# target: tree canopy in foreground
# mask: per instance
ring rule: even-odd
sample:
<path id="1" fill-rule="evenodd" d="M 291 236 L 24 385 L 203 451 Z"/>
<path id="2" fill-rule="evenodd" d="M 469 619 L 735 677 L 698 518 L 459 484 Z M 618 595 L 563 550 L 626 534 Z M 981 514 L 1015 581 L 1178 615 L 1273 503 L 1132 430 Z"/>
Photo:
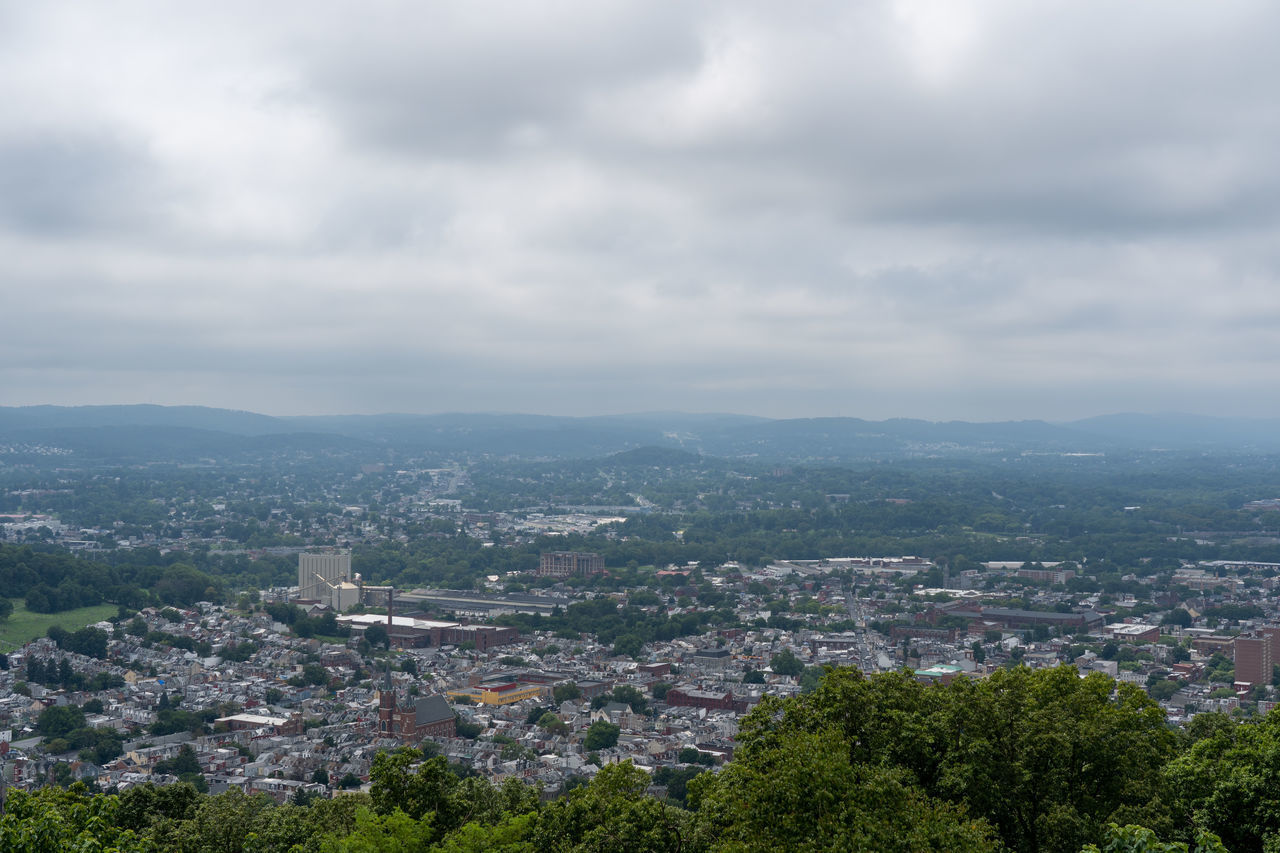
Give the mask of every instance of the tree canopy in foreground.
<path id="1" fill-rule="evenodd" d="M 866 676 L 851 670 L 828 670 L 816 691 L 784 700 L 768 698 L 742 719 L 735 759 L 719 772 L 703 772 L 687 780 L 682 799 L 654 797 L 650 773 L 627 762 L 605 766 L 588 782 L 549 802 L 517 779 L 497 786 L 477 777 L 462 778 L 444 758 L 409 749 L 379 755 L 372 768 L 370 793 L 278 806 L 264 796 L 198 794 L 190 785 L 136 787 L 118 795 L 88 792 L 82 786 L 11 792 L 0 826 L 0 849 L 25 853 L 73 849 L 194 853 L 362 853 L 366 851 L 693 851 L 1025 851 L 1131 853 L 1138 851 L 1274 851 L 1280 844 L 1280 716 L 1240 723 L 1224 715 L 1202 715 L 1182 734 L 1167 727 L 1159 706 L 1134 686 L 1063 668 L 1001 670 L 982 680 L 960 679 L 948 686 L 920 684 L 909 672 Z"/>

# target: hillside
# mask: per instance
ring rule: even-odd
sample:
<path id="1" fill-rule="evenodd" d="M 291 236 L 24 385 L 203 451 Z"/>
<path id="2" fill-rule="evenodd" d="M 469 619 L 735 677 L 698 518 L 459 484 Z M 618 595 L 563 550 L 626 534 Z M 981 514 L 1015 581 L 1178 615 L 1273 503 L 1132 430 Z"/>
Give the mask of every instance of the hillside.
<path id="1" fill-rule="evenodd" d="M 209 408 L 141 406 L 0 407 L 0 441 L 13 455 L 35 447 L 54 448 L 88 460 L 139 461 L 190 461 L 207 457 L 221 459 L 266 454 L 329 452 L 377 457 L 392 454 L 488 455 L 532 459 L 598 458 L 643 447 L 680 449 L 698 455 L 786 462 L 818 460 L 836 462 L 1017 453 L 1094 453 L 1160 450 L 1243 452 L 1280 451 L 1280 421 L 1197 417 L 1181 415 L 1112 415 L 1056 424 L 1036 420 L 984 423 L 906 419 L 871 421 L 849 417 L 768 419 L 743 416 L 670 413 L 582 417 L 511 414 L 363 415 L 276 418 L 253 413 Z"/>

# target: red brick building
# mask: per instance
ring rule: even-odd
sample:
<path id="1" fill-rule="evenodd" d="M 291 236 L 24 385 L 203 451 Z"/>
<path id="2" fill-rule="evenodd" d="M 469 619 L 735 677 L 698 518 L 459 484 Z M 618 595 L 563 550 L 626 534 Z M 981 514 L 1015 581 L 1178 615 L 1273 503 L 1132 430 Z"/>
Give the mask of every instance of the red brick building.
<path id="1" fill-rule="evenodd" d="M 669 705 L 675 707 L 689 707 L 704 708 L 710 710 L 723 710 L 739 712 L 746 712 L 746 702 L 742 700 L 736 700 L 731 692 L 713 692 L 681 687 L 668 690 L 664 701 Z"/>
<path id="2" fill-rule="evenodd" d="M 456 717 L 452 708 L 444 697 L 437 695 L 420 697 L 406 705 L 399 704 L 393 691 L 384 690 L 379 692 L 379 736 L 397 739 L 407 743 L 413 743 L 429 737 L 453 738 L 456 733 Z"/>
<path id="3" fill-rule="evenodd" d="M 1270 684 L 1275 660 L 1274 651 L 1275 638 L 1271 636 L 1259 636 L 1257 637 L 1236 637 L 1234 641 L 1235 673 L 1235 683 L 1252 685 Z"/>

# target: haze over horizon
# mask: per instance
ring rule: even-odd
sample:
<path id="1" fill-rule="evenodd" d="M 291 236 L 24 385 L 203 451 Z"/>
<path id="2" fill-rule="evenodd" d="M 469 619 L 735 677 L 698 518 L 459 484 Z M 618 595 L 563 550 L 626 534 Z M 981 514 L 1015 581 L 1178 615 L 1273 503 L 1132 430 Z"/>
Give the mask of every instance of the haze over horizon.
<path id="1" fill-rule="evenodd" d="M 496 411 L 575 415 L 668 411 L 973 421 L 1073 419 L 1124 411 L 1280 417 L 1279 374 L 1280 120 L 1274 106 L 1280 7 L 1257 1 L 1180 7 L 1157 3 L 823 2 L 798 8 L 759 3 L 501 3 L 271 4 L 68 6 L 0 1 L 0 219 L 0 405 L 191 404 L 275 414 Z"/>

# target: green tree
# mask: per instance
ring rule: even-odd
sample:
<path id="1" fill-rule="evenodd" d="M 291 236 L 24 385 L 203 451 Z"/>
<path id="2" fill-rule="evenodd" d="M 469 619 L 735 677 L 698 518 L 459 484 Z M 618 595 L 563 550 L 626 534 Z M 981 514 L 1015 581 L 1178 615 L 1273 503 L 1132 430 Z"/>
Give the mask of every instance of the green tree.
<path id="1" fill-rule="evenodd" d="M 580 699 L 582 694 L 581 690 L 577 684 L 573 682 L 565 682 L 567 683 L 557 684 L 553 689 L 553 698 L 556 704 L 558 705 L 566 701 L 574 701 Z"/>
<path id="2" fill-rule="evenodd" d="M 225 793 L 201 798 L 190 819 L 179 824 L 174 834 L 173 846 L 182 853 L 241 853 L 263 814 L 276 806 L 266 795 L 247 795 L 233 787 Z"/>
<path id="3" fill-rule="evenodd" d="M 381 623 L 373 623 L 365 629 L 363 638 L 375 647 L 380 646 L 384 648 L 389 648 L 389 638 L 386 627 Z"/>
<path id="4" fill-rule="evenodd" d="M 686 803 L 688 791 L 687 787 L 690 780 L 707 771 L 705 767 L 696 766 L 683 768 L 667 767 L 661 767 L 656 770 L 654 776 L 655 783 L 666 787 L 668 800 L 678 804 L 683 807 Z"/>
<path id="5" fill-rule="evenodd" d="M 810 693 L 818 687 L 827 669 L 825 666 L 811 666 L 804 669 L 799 678 L 799 684 L 802 693 Z"/>
<path id="6" fill-rule="evenodd" d="M 122 827 L 140 833 L 158 823 L 169 825 L 192 817 L 202 798 L 193 786 L 183 783 L 161 786 L 148 783 L 130 788 L 119 796 L 120 807 L 117 819 Z"/>
<path id="7" fill-rule="evenodd" d="M 495 825 L 473 821 L 465 824 L 444 838 L 433 849 L 433 853 L 535 853 L 536 848 L 529 839 L 538 816 L 534 813 L 504 814 Z"/>
<path id="8" fill-rule="evenodd" d="M 370 809 L 363 807 L 356 812 L 355 825 L 350 832 L 328 837 L 321 847 L 322 853 L 419 853 L 426 850 L 435 838 L 431 820 L 416 820 L 399 810 L 394 810 L 388 814 L 379 814 Z"/>
<path id="9" fill-rule="evenodd" d="M 641 653 L 643 649 L 644 641 L 638 636 L 634 634 L 626 634 L 617 638 L 614 643 L 613 652 L 614 656 L 638 657 Z"/>
<path id="10" fill-rule="evenodd" d="M 484 730 L 484 726 L 479 723 L 470 722 L 459 718 L 455 724 L 455 732 L 458 737 L 475 740 Z"/>
<path id="11" fill-rule="evenodd" d="M 404 748 L 391 753 L 381 752 L 374 758 L 370 772 L 371 784 L 370 792 L 373 808 L 380 816 L 387 817 L 399 810 L 415 821 L 432 813 L 434 825 L 441 831 L 446 831 L 458 825 L 462 807 L 453 797 L 460 780 L 449 768 L 447 760 L 441 755 L 422 761 L 423 754 L 420 750 Z"/>
<path id="12" fill-rule="evenodd" d="M 623 850 L 630 851 L 675 852 L 684 849 L 682 842 L 688 832 L 688 814 L 643 794 L 650 783 L 649 775 L 627 761 L 602 768 L 588 785 L 575 788 L 562 798 L 551 803 L 541 812 L 530 834 L 532 849 L 552 853 L 612 853 Z"/>
<path id="13" fill-rule="evenodd" d="M 960 739 L 939 767 L 936 790 L 949 799 L 966 802 L 973 813 L 988 816 L 1008 845 L 1020 850 L 1074 850 L 1087 841 L 1098 838 L 1107 822 L 1142 812 L 1159 796 L 1161 767 L 1173 755 L 1175 740 L 1158 705 L 1133 684 L 1119 684 L 1098 672 L 1081 679 L 1074 668 L 1065 666 L 1050 670 L 1002 670 L 979 683 L 964 679 L 948 690 L 949 727 Z"/>
<path id="14" fill-rule="evenodd" d="M 914 787 L 905 771 L 851 762 L 841 735 L 833 731 L 813 734 L 797 732 L 755 742 L 720 774 L 704 774 L 689 782 L 690 801 L 696 808 L 696 841 L 711 851 L 903 851 L 936 850 L 959 851 L 996 851 L 1000 847 L 986 823 L 967 818 L 960 808 L 933 800 Z"/>
<path id="15" fill-rule="evenodd" d="M 766 699 L 741 722 L 739 738 L 745 745 L 795 732 L 840 734 L 852 763 L 901 769 L 928 796 L 966 806 L 971 816 L 987 818 L 1007 846 L 1022 851 L 1077 851 L 1083 843 L 1100 839 L 1106 822 L 1142 814 L 1160 795 L 1162 765 L 1172 756 L 1176 742 L 1158 705 L 1136 687 L 1096 673 L 1082 679 L 1072 666 L 1048 670 L 1004 669 L 983 680 L 960 679 L 949 686 L 924 686 L 902 672 L 866 677 L 850 669 L 830 671 L 816 691 L 785 701 Z"/>
<path id="16" fill-rule="evenodd" d="M 314 663 L 308 663 L 303 666 L 301 673 L 302 678 L 306 684 L 316 686 L 325 686 L 328 682 L 329 676 L 327 671 L 322 664 Z"/>
<path id="17" fill-rule="evenodd" d="M 603 719 L 593 722 L 588 728 L 584 741 L 584 748 L 589 751 L 611 748 L 616 746 L 620 732 L 620 727 Z"/>
<path id="18" fill-rule="evenodd" d="M 551 733 L 559 735 L 566 735 L 569 731 L 568 725 L 552 712 L 548 711 L 543 713 L 537 722 L 537 726 Z"/>
<path id="19" fill-rule="evenodd" d="M 1202 830 L 1198 832 L 1193 847 L 1183 842 L 1160 842 L 1152 830 L 1136 825 L 1127 825 L 1123 827 L 1113 823 L 1107 827 L 1106 835 L 1101 847 L 1093 844 L 1087 844 L 1082 848 L 1081 853 L 1228 853 L 1221 840 L 1212 834 Z"/>
<path id="20" fill-rule="evenodd" d="M 1169 763 L 1164 771 L 1174 806 L 1174 822 L 1183 826 L 1191 825 L 1218 835 L 1229 850 L 1245 852 L 1269 850 L 1280 841 L 1280 716 L 1273 712 L 1255 722 L 1237 723 L 1222 714 L 1199 715 L 1206 719 L 1203 725 L 1189 727 L 1188 735 L 1195 740 L 1190 749 Z"/>
<path id="21" fill-rule="evenodd" d="M 799 676 L 804 670 L 804 664 L 794 654 L 790 649 L 784 649 L 771 657 L 770 666 L 774 673 L 786 676 Z"/>
<path id="22" fill-rule="evenodd" d="M 119 853 L 140 853 L 152 849 L 130 829 L 120 826 L 120 800 L 115 796 L 89 795 L 82 784 L 76 782 L 68 789 L 47 787 L 33 793 L 17 790 L 9 790 L 4 812 L 0 817 L 0 849 L 10 853 L 61 853 L 65 851 L 86 851 L 113 850 Z"/>
<path id="23" fill-rule="evenodd" d="M 634 713 L 643 714 L 648 710 L 648 701 L 642 692 L 633 686 L 624 684 L 614 688 L 611 695 L 614 701 L 628 705 Z"/>
<path id="24" fill-rule="evenodd" d="M 84 711 L 79 707 L 74 705 L 59 706 L 55 705 L 43 710 L 37 719 L 36 730 L 43 736 L 51 739 L 64 737 L 74 730 L 84 727 L 85 723 Z"/>
<path id="25" fill-rule="evenodd" d="M 201 770 L 198 759 L 195 752 L 190 745 L 184 744 L 173 758 L 157 762 L 153 767 L 153 772 L 170 774 L 182 777 L 188 774 L 199 774 Z"/>

